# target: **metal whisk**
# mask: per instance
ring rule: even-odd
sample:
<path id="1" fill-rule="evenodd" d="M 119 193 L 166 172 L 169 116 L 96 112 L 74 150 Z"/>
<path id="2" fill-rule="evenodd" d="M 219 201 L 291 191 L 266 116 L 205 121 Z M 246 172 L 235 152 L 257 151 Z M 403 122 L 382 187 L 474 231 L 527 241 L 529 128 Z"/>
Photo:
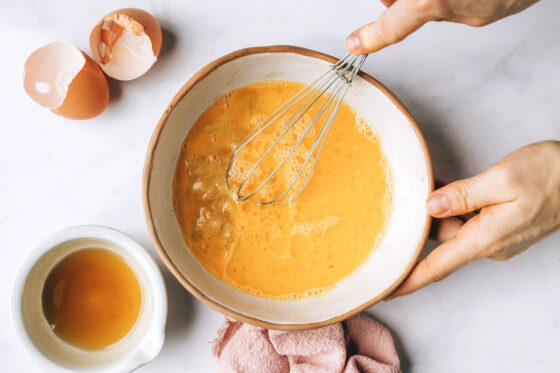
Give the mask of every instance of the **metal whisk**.
<path id="1" fill-rule="evenodd" d="M 319 148 L 304 182 L 295 193 L 287 199 L 286 203 L 292 202 L 300 194 L 307 184 L 311 176 L 330 130 L 335 117 L 346 94 L 353 80 L 368 56 L 347 54 L 335 64 L 324 74 L 296 94 L 261 122 L 245 137 L 235 147 L 226 172 L 226 184 L 231 190 L 230 181 L 230 172 L 237 158 L 246 146 L 273 123 L 281 123 L 280 118 L 291 109 L 296 110 L 282 124 L 283 131 L 278 137 L 262 155 L 245 176 L 237 188 L 236 194 L 239 201 L 244 201 L 256 195 L 272 178 L 286 162 L 314 126 L 325 113 L 319 132 L 310 149 L 301 167 L 294 178 L 290 181 L 287 189 L 274 199 L 267 201 L 259 201 L 258 204 L 271 204 L 282 200 L 294 186 L 313 156 L 318 146 Z M 317 105 L 319 108 L 306 128 L 288 153 L 256 189 L 245 195 L 241 191 L 251 176 L 263 160 L 305 114 L 310 110 L 313 105 Z M 321 97 L 325 97 L 323 101 L 319 101 Z M 300 107 L 294 107 L 301 102 Z"/>

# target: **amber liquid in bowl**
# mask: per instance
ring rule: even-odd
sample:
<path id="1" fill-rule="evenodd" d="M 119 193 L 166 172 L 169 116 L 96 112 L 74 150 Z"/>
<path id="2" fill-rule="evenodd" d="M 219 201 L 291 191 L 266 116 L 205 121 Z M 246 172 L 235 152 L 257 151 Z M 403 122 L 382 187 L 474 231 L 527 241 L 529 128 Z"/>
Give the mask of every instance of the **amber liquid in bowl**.
<path id="1" fill-rule="evenodd" d="M 259 205 L 255 201 L 277 195 L 295 175 L 319 131 L 320 124 L 313 128 L 290 160 L 256 197 L 245 202 L 239 202 L 225 184 L 225 173 L 235 145 L 269 114 L 304 87 L 300 82 L 265 81 L 236 89 L 221 97 L 202 114 L 188 134 L 180 154 L 174 179 L 174 201 L 177 217 L 187 245 L 202 265 L 215 277 L 237 289 L 258 296 L 280 300 L 295 300 L 324 293 L 361 266 L 370 256 L 380 242 L 390 213 L 391 199 L 390 172 L 379 140 L 369 126 L 345 102 L 341 106 L 309 183 L 298 198 L 288 204 Z M 285 143 L 280 143 L 264 162 L 263 169 L 257 169 L 255 176 L 248 184 L 253 188 L 259 185 L 274 165 L 278 164 L 310 122 L 321 105 L 315 107 L 298 121 Z M 282 131 L 281 125 L 262 134 L 237 160 L 231 172 L 232 184 L 237 185 L 267 147 Z"/>
<path id="2" fill-rule="evenodd" d="M 103 349 L 121 340 L 135 325 L 142 307 L 142 292 L 137 278 L 125 260 L 117 254 L 105 249 L 90 248 L 77 251 L 66 256 L 54 267 L 47 277 L 42 294 L 43 313 L 55 334 L 64 341 L 76 347 L 86 350 L 98 350 Z"/>

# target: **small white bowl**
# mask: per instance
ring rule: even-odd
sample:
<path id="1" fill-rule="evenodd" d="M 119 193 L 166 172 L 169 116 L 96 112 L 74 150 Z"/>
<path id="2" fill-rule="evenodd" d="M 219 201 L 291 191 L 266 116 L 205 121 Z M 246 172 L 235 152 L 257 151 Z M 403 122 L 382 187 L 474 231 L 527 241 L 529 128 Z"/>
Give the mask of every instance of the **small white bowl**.
<path id="1" fill-rule="evenodd" d="M 83 225 L 66 228 L 53 234 L 35 248 L 22 264 L 15 278 L 11 298 L 11 321 L 18 340 L 44 371 L 68 372 L 81 371 L 110 373 L 115 372 L 128 372 L 152 360 L 159 352 L 163 344 L 167 310 L 167 297 L 162 276 L 155 262 L 139 244 L 127 235 L 108 227 Z M 120 255 L 131 268 L 137 277 L 142 291 L 142 308 L 136 324 L 124 338 L 108 348 L 97 351 L 88 351 L 77 348 L 63 341 L 52 331 L 42 311 L 42 293 L 45 279 L 55 265 L 70 253 L 83 249 L 92 247 L 110 250 Z"/>

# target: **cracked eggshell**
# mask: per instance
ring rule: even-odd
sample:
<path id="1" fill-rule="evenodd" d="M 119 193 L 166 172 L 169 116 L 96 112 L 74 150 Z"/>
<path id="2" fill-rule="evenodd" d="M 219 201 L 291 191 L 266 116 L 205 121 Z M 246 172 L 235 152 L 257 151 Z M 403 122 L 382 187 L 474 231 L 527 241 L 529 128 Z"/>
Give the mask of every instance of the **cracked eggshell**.
<path id="1" fill-rule="evenodd" d="M 109 101 L 109 89 L 107 81 L 99 66 L 90 57 L 70 43 L 64 42 L 54 42 L 38 49 L 29 56 L 24 65 L 24 88 L 27 94 L 40 105 L 48 108 L 55 113 L 64 117 L 72 119 L 87 119 L 95 117 L 104 111 Z"/>
<path id="2" fill-rule="evenodd" d="M 162 39 L 161 29 L 156 19 L 150 14 L 140 9 L 127 8 L 114 11 L 105 16 L 94 28 L 90 36 L 90 46 L 93 58 L 108 76 L 118 80 L 128 81 L 143 75 L 156 61 L 161 49 Z"/>

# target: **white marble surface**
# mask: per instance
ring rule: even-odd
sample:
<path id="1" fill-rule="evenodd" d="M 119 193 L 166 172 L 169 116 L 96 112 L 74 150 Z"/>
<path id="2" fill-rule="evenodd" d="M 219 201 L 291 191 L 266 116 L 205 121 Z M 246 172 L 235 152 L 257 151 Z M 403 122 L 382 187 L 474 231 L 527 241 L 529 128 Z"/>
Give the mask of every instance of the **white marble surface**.
<path id="1" fill-rule="evenodd" d="M 147 232 L 141 204 L 141 172 L 147 143 L 155 125 L 173 95 L 194 72 L 218 56 L 243 47 L 276 44 L 298 45 L 340 56 L 344 53 L 342 44 L 345 34 L 379 15 L 383 7 L 375 0 L 331 1 L 310 1 L 72 1 L 1 1 L 0 22 L 3 51 L 0 63 L 0 99 L 3 117 L 0 123 L 0 288 L 0 353 L 3 372 L 35 372 L 37 367 L 17 345 L 9 323 L 7 301 L 13 276 L 19 263 L 39 240 L 57 229 L 76 224 L 103 224 L 122 230 L 141 242 L 156 257 Z M 404 102 L 425 132 L 433 157 L 436 176 L 452 180 L 481 171 L 511 151 L 530 142 L 560 137 L 560 2 L 545 0 L 521 14 L 487 27 L 475 29 L 456 24 L 434 23 L 425 27 L 404 42 L 370 57 L 364 69 L 387 85 Z M 368 312 L 386 324 L 396 334 L 404 372 L 559 372 L 560 309 L 560 234 L 555 234 L 507 263 L 479 260 L 446 279 L 404 298 L 372 307 Z M 55 40 L 67 40 L 88 52 L 89 29 L 108 11 L 129 6 L 144 8 L 156 16 L 164 29 L 164 48 L 160 59 L 148 74 L 132 82 L 112 84 L 112 100 L 105 114 L 81 123 L 63 119 L 36 105 L 25 94 L 22 87 L 22 66 L 28 54 L 39 46 Z M 159 357 L 138 372 L 211 372 L 217 367 L 211 353 L 211 343 L 223 317 L 191 297 L 164 269 L 169 295 L 169 317 L 166 342 Z"/>

